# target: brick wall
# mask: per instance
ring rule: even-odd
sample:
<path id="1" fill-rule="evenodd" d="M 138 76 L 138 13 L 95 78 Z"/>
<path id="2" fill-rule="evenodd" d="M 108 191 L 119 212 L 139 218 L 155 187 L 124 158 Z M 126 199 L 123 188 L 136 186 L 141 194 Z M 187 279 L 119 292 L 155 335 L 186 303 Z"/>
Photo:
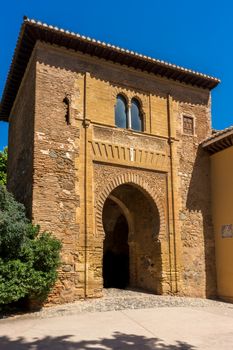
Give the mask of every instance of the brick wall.
<path id="1" fill-rule="evenodd" d="M 211 211 L 210 180 L 210 162 L 208 154 L 199 146 L 200 142 L 204 139 L 211 133 L 210 106 L 208 102 L 206 104 L 195 105 L 179 103 L 177 118 L 177 124 L 181 126 L 177 130 L 177 135 L 180 140 L 178 148 L 178 157 L 179 161 L 178 172 L 180 181 L 179 188 L 181 207 L 179 215 L 181 230 L 183 265 L 182 276 L 185 294 L 197 296 L 213 296 L 216 294 L 215 261 L 214 240 Z M 183 114 L 194 116 L 195 120 L 195 136 L 187 136 L 183 134 L 181 129 L 182 125 L 181 119 Z"/>

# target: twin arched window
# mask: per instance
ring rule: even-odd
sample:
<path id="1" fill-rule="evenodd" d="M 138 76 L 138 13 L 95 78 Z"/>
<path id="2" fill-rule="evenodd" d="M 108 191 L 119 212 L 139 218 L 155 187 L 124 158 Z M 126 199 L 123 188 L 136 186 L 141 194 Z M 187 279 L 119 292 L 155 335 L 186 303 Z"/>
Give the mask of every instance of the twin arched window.
<path id="1" fill-rule="evenodd" d="M 127 128 L 132 129 L 138 131 L 143 131 L 143 124 L 141 108 L 139 101 L 135 98 L 134 97 L 131 101 L 131 106 L 128 106 L 127 102 L 124 96 L 122 95 L 118 95 L 115 107 L 115 123 L 117 127 L 123 128 Z"/>
<path id="2" fill-rule="evenodd" d="M 128 128 L 127 107 L 126 99 L 121 95 L 118 95 L 115 107 L 115 125 L 121 128 Z"/>

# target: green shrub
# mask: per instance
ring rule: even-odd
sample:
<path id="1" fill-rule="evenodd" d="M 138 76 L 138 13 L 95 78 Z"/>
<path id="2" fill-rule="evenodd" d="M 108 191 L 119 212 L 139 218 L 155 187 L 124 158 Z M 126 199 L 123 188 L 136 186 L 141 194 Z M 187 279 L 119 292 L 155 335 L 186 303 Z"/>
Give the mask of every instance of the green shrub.
<path id="1" fill-rule="evenodd" d="M 0 151 L 0 185 L 6 185 L 7 177 L 7 164 L 8 150 L 6 146 L 3 151 Z"/>
<path id="2" fill-rule="evenodd" d="M 55 282 L 57 277 L 57 271 L 60 261 L 59 255 L 61 248 L 61 243 L 49 233 L 45 232 L 41 233 L 39 226 L 32 225 L 25 215 L 25 209 L 23 205 L 15 201 L 12 195 L 4 187 L 0 185 L 0 304 L 8 304 L 25 297 L 43 300 L 51 289 Z"/>

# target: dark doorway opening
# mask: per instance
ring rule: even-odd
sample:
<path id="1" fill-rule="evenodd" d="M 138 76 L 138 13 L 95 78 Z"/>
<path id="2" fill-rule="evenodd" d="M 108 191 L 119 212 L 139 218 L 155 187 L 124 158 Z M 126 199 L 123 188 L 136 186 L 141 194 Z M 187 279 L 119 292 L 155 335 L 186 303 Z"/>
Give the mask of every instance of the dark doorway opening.
<path id="1" fill-rule="evenodd" d="M 103 272 L 104 288 L 118 288 L 122 289 L 126 288 L 129 284 L 129 256 L 128 233 L 128 224 L 125 216 L 121 214 L 116 220 L 112 231 L 107 232 L 104 242 L 103 267 Z"/>
<path id="2" fill-rule="evenodd" d="M 158 237 L 160 230 L 160 218 L 157 206 L 149 195 L 142 189 L 138 186 L 127 183 L 116 187 L 109 195 L 105 201 L 102 213 L 102 220 L 104 232 L 102 266 L 103 288 L 113 288 L 124 289 L 126 288 L 141 289 L 160 294 L 162 289 L 162 272 L 161 243 Z"/>

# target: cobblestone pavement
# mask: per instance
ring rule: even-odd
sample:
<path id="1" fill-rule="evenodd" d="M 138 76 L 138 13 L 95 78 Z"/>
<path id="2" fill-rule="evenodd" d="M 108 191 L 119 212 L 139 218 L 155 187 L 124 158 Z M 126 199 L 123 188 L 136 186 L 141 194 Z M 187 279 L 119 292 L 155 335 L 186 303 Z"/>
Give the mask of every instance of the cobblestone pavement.
<path id="1" fill-rule="evenodd" d="M 100 299 L 82 301 L 55 307 L 45 308 L 39 312 L 15 316 L 0 320 L 0 350 L 115 350 L 233 350 L 233 305 L 212 300 L 165 296 L 160 296 L 139 292 L 126 290 L 122 291 L 112 289 L 104 291 L 104 297 Z"/>
<path id="2" fill-rule="evenodd" d="M 27 315 L 7 318 L 0 321 L 0 350 L 118 350 L 233 350 L 233 305 L 214 301 L 186 298 L 164 297 L 157 297 L 152 295 L 127 291 L 123 292 L 111 291 L 106 291 L 104 299 L 76 303 L 45 309 L 38 313 Z M 106 312 L 96 312 L 96 309 L 100 309 Z M 147 303 L 151 306 L 145 308 Z M 114 311 L 105 311 L 110 309 Z"/>
<path id="3" fill-rule="evenodd" d="M 140 309 L 162 307 L 211 307 L 229 309 L 233 309 L 233 304 L 208 299 L 194 298 L 171 296 L 163 296 L 132 290 L 106 289 L 105 288 L 103 297 L 98 299 L 93 299 L 81 300 L 76 302 L 50 307 L 46 307 L 41 310 L 42 311 L 13 316 L 16 318 L 33 318 L 37 317 L 42 318 L 47 318 L 64 315 L 72 315 L 81 314 L 89 312 L 102 312 L 129 309 Z"/>

